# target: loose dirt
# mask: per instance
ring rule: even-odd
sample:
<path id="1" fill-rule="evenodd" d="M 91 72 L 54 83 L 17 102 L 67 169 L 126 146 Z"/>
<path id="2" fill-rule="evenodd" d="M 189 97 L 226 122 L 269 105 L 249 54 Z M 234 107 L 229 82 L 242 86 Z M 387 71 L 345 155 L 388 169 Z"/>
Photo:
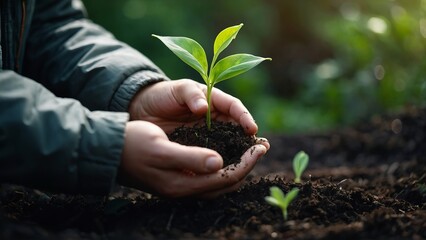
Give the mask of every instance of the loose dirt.
<path id="1" fill-rule="evenodd" d="M 426 239 L 426 110 L 412 107 L 397 114 L 378 115 L 356 126 L 322 134 L 284 135 L 267 135 L 272 147 L 247 179 L 247 183 L 239 190 L 210 201 L 190 199 L 168 200 L 128 188 L 118 188 L 109 197 L 53 194 L 19 186 L 3 184 L 0 189 L 0 239 L 229 239 Z M 270 186 L 279 186 L 285 193 L 294 187 L 300 188 L 299 196 L 290 204 L 288 221 L 284 221 L 279 209 L 267 204 L 263 198 L 268 195 Z M 303 184 L 294 184 L 291 166 L 292 157 L 301 149 L 310 155 L 310 163 L 303 177 Z"/>

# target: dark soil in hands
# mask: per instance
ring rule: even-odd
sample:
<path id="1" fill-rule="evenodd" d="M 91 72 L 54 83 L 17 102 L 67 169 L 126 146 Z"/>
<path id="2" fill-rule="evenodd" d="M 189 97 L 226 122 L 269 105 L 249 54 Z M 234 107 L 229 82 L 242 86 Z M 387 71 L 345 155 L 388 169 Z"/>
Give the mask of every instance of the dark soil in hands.
<path id="1" fill-rule="evenodd" d="M 169 200 L 127 188 L 119 188 L 108 197 L 55 194 L 48 193 L 13 185 L 3 184 L 0 189 L 0 239 L 209 239 L 426 239 L 426 109 L 409 108 L 398 114 L 375 116 L 370 120 L 356 126 L 323 134 L 283 135 L 267 135 L 272 147 L 266 157 L 261 160 L 240 190 L 209 201 L 192 199 Z M 280 209 L 266 204 L 264 197 L 268 195 L 270 186 L 279 186 L 285 193 L 296 186 L 301 189 L 299 194 L 291 204 L 288 212 L 289 220 L 284 222 Z M 310 162 L 300 184 L 293 183 L 291 159 L 301 149 L 310 155 Z"/>
<path id="2" fill-rule="evenodd" d="M 233 164 L 237 164 L 241 161 L 241 157 L 251 146 L 255 145 L 256 141 L 254 136 L 248 136 L 240 125 L 235 125 L 228 122 L 228 123 L 213 121 L 211 125 L 211 129 L 209 130 L 206 125 L 198 125 L 191 127 L 178 127 L 175 131 L 168 135 L 169 140 L 188 146 L 196 146 L 209 148 L 215 150 L 222 156 L 224 163 L 224 167 Z"/>

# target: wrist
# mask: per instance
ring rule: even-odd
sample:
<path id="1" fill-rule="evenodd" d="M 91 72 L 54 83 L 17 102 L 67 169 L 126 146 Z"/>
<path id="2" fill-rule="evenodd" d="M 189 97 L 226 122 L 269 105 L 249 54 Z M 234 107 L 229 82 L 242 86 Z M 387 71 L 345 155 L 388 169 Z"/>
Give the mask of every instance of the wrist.
<path id="1" fill-rule="evenodd" d="M 168 80 L 166 76 L 160 73 L 155 72 L 148 70 L 143 70 L 145 71 L 140 71 L 133 74 L 123 81 L 123 82 L 119 87 L 114 94 L 108 109 L 112 111 L 125 112 L 130 112 L 129 110 L 130 104 L 134 97 L 140 90 L 153 83 Z"/>

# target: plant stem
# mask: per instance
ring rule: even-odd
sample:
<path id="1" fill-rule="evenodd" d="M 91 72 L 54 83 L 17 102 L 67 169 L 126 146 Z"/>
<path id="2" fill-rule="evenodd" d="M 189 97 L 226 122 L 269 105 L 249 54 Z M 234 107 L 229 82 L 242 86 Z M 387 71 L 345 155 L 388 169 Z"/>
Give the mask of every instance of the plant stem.
<path id="1" fill-rule="evenodd" d="M 296 176 L 294 180 L 295 183 L 301 183 L 301 179 L 300 176 Z"/>
<path id="2" fill-rule="evenodd" d="M 212 84 L 208 84 L 207 87 L 207 95 L 208 109 L 206 115 L 206 122 L 208 130 L 212 129 L 211 128 L 211 94 L 213 85 Z"/>
<path id="3" fill-rule="evenodd" d="M 210 79 L 210 75 L 215 64 L 217 59 L 217 55 L 214 55 L 212 61 L 210 65 L 210 68 L 207 74 L 207 79 L 206 77 L 205 81 L 207 84 L 207 93 L 208 109 L 206 115 L 206 123 L 209 131 L 211 128 L 211 94 L 214 83 L 213 79 Z"/>
<path id="4" fill-rule="evenodd" d="M 282 211 L 283 213 L 283 217 L 286 222 L 288 218 L 288 216 L 287 209 L 283 209 Z"/>

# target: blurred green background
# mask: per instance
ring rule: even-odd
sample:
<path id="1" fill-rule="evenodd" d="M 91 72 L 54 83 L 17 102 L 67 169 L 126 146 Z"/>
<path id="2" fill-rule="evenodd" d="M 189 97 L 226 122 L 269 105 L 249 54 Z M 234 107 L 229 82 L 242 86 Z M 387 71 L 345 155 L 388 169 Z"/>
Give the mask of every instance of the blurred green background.
<path id="1" fill-rule="evenodd" d="M 426 0 L 402 0 L 348 1 L 336 0 L 314 1 L 254 0 L 227 0 L 205 1 L 183 0 L 84 0 L 90 18 L 113 33 L 116 37 L 142 52 L 150 58 L 172 79 L 187 78 L 202 81 L 198 74 L 182 62 L 151 34 L 192 37 L 202 45 L 211 59 L 213 41 L 218 32 L 226 27 L 241 23 L 245 24 L 237 38 L 221 56 L 242 52 L 273 58 L 273 62 L 264 62 L 252 70 L 231 80 L 218 83 L 217 87 L 241 99 L 255 117 L 262 133 L 292 133 L 324 131 L 362 121 L 375 114 L 398 110 L 408 105 L 425 106 L 426 99 Z"/>

